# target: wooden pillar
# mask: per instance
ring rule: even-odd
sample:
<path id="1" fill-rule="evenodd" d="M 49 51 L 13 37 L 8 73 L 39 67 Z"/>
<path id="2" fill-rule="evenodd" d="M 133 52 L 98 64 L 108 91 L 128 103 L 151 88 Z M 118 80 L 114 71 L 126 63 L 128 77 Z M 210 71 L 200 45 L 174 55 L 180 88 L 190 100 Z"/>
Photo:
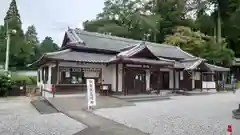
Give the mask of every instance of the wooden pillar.
<path id="1" fill-rule="evenodd" d="M 116 93 L 118 93 L 118 78 L 119 70 L 118 72 L 119 67 L 118 69 L 118 64 L 116 64 L 116 77 L 115 75 L 116 79 L 116 83 L 115 81 L 116 85 Z"/>
<path id="2" fill-rule="evenodd" d="M 220 73 L 222 74 L 222 79 L 221 77 L 222 83 L 222 87 L 225 91 L 225 73 L 224 72 Z"/>
<path id="3" fill-rule="evenodd" d="M 127 91 L 125 87 L 125 64 L 122 64 L 122 90 L 125 96 L 126 94 L 127 96 Z"/>
<path id="4" fill-rule="evenodd" d="M 60 74 L 59 71 L 59 61 L 56 61 L 56 70 L 57 74 L 56 72 L 57 79 L 56 84 L 59 84 L 59 79 L 60 81 L 59 74 Z"/>
<path id="5" fill-rule="evenodd" d="M 201 91 L 203 91 L 203 74 L 202 70 L 200 75 L 201 83 Z"/>
<path id="6" fill-rule="evenodd" d="M 177 70 L 173 69 L 173 90 L 176 91 L 176 71 Z"/>

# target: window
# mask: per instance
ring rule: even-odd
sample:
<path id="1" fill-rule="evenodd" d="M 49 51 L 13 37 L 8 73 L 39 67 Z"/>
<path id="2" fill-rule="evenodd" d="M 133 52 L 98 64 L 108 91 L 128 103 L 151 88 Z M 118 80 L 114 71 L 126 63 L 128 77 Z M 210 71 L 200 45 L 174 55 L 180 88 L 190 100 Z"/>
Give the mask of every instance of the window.
<path id="1" fill-rule="evenodd" d="M 48 79 L 48 68 L 50 67 L 43 67 L 42 70 L 42 77 L 43 83 L 47 83 Z"/>
<path id="2" fill-rule="evenodd" d="M 201 73 L 199 72 L 195 72 L 195 78 L 193 79 L 197 80 L 201 80 Z"/>
<path id="3" fill-rule="evenodd" d="M 60 72 L 61 76 L 60 81 L 60 83 L 67 84 L 85 84 L 84 72 L 73 72 L 67 71 L 64 71 Z"/>

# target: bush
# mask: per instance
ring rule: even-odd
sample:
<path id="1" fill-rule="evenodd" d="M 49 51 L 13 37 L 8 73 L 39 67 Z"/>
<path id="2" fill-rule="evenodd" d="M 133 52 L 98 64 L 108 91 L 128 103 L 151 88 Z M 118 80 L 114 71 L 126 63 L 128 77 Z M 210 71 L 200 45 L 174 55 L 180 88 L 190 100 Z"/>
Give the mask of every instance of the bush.
<path id="1" fill-rule="evenodd" d="M 36 85 L 37 83 L 37 76 L 32 76 L 20 75 L 14 72 L 11 72 L 11 79 L 13 82 L 22 81 L 26 81 L 24 82 L 28 85 Z M 0 72 L 0 77 L 2 75 L 3 77 L 4 73 L 5 72 Z"/>
<path id="2" fill-rule="evenodd" d="M 0 96 L 7 96 L 8 92 L 8 91 L 12 89 L 13 82 L 10 78 L 5 75 L 0 75 Z"/>
<path id="3" fill-rule="evenodd" d="M 239 87 L 239 81 L 237 80 L 235 80 L 235 88 L 238 89 Z"/>
<path id="4" fill-rule="evenodd" d="M 32 76 L 28 77 L 30 76 L 19 75 L 15 74 L 16 75 L 12 75 L 12 79 L 14 82 L 19 81 L 26 81 L 24 82 L 28 85 L 36 85 L 37 83 L 37 77 L 36 76 Z"/>

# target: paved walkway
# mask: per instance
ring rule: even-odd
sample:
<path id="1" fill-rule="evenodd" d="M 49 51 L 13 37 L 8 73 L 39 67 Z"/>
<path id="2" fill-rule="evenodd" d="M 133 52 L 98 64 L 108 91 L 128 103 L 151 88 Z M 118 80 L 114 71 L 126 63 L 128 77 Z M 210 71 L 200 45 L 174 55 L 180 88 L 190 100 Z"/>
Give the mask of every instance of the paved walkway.
<path id="1" fill-rule="evenodd" d="M 0 98 L 0 135 L 71 135 L 85 128 L 86 128 L 86 126 L 77 121 L 72 119 L 65 115 L 61 113 L 54 113 L 41 115 L 32 105 L 31 102 L 30 104 L 31 99 L 27 97 L 10 97 L 6 98 Z"/>
<path id="2" fill-rule="evenodd" d="M 85 96 L 74 96 L 70 97 L 64 97 L 50 98 L 46 99 L 57 109 L 62 112 L 69 111 L 73 111 L 85 109 L 87 108 L 87 100 Z M 122 100 L 115 98 L 104 96 L 98 96 L 96 97 L 97 105 L 94 109 L 107 108 L 112 108 L 126 106 L 135 106 L 135 104 Z"/>
<path id="3" fill-rule="evenodd" d="M 61 98 L 51 98 L 47 100 L 59 111 L 76 120 L 88 126 L 89 127 L 75 134 L 76 135 L 149 135 L 145 133 L 144 133 L 137 129 L 131 128 L 128 127 L 122 124 L 120 124 L 116 122 L 102 117 L 92 113 L 92 112 L 86 110 L 86 101 L 85 97 L 65 97 Z M 94 108 L 110 108 L 115 107 L 130 106 L 134 106 L 134 104 L 119 99 L 108 97 L 104 97 L 101 96 L 97 97 L 97 107 Z"/>
<path id="4" fill-rule="evenodd" d="M 102 117 L 94 114 L 90 112 L 84 111 L 68 111 L 70 112 L 66 112 L 65 114 L 74 119 L 81 122 L 88 126 L 89 127 L 75 134 L 76 135 L 149 135 L 145 133 L 144 133 L 137 129 L 131 128 L 128 127 L 124 125 Z"/>

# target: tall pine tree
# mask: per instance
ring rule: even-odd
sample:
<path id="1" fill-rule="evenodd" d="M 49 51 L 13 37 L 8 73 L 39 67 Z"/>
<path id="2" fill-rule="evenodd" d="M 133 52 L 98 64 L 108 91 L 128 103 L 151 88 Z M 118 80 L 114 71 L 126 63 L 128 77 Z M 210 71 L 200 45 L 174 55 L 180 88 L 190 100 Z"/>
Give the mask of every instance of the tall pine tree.
<path id="1" fill-rule="evenodd" d="M 39 58 L 41 54 L 40 55 L 39 45 L 39 41 L 37 35 L 36 29 L 34 25 L 32 25 L 28 27 L 26 32 L 25 35 L 25 39 L 29 48 L 30 46 L 32 49 L 30 55 L 31 56 L 29 60 L 29 63 L 31 63 L 36 60 L 39 59 Z"/>
<path id="2" fill-rule="evenodd" d="M 4 25 L 7 31 L 17 30 L 16 31 L 16 33 L 11 35 L 10 46 L 10 53 L 9 57 L 10 59 L 9 64 L 10 67 L 23 68 L 28 63 L 32 49 L 30 46 L 29 47 L 25 41 L 25 38 L 24 33 L 22 29 L 22 25 L 19 12 L 17 6 L 16 0 L 12 0 L 10 4 L 10 6 L 4 19 Z"/>
<path id="3" fill-rule="evenodd" d="M 5 37 L 5 33 L 4 26 L 2 25 L 0 25 L 0 64 L 3 64 L 5 60 L 5 52 L 4 54 L 5 50 L 5 44 L 6 42 Z"/>
<path id="4" fill-rule="evenodd" d="M 58 51 L 59 49 L 58 45 L 55 43 L 54 42 L 51 37 L 45 37 L 45 38 L 42 42 L 40 46 L 40 50 L 42 54 L 50 52 Z"/>

